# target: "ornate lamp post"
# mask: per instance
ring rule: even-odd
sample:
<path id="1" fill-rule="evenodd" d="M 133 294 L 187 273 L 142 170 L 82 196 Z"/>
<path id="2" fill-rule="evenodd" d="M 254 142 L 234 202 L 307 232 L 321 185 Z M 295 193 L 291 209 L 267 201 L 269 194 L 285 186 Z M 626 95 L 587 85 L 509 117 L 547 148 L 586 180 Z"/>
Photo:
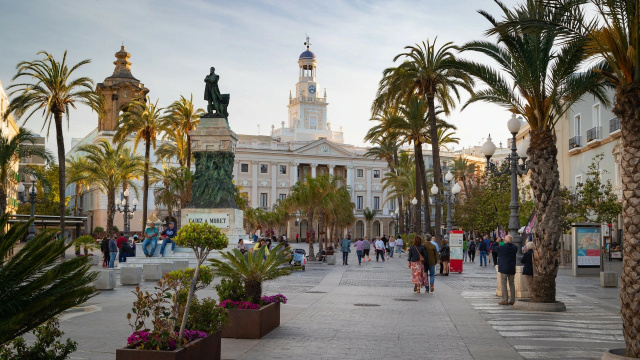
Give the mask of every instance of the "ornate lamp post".
<path id="1" fill-rule="evenodd" d="M 483 153 L 487 159 L 487 163 L 486 167 L 493 175 L 498 176 L 507 173 L 511 173 L 511 190 L 510 215 L 508 227 L 509 233 L 513 238 L 513 243 L 518 247 L 518 261 L 522 256 L 522 239 L 518 232 L 520 228 L 520 224 L 518 212 L 519 207 L 517 178 L 527 173 L 529 169 L 529 161 L 526 152 L 529 146 L 529 138 L 523 140 L 519 147 L 516 146 L 516 136 L 520 129 L 521 125 L 520 121 L 513 115 L 506 125 L 512 135 L 511 152 L 507 158 L 507 165 L 505 169 L 500 172 L 495 164 L 489 161 L 495 152 L 496 147 L 489 136 L 482 148 Z M 522 160 L 521 164 L 518 160 Z"/>
<path id="2" fill-rule="evenodd" d="M 457 194 L 461 191 L 461 187 L 456 183 L 452 185 L 452 182 L 454 178 L 453 174 L 449 170 L 445 176 L 446 183 L 448 189 L 444 192 L 445 198 L 444 202 L 440 199 L 439 195 L 440 189 L 434 184 L 430 190 L 433 196 L 434 197 L 430 198 L 432 204 L 447 205 L 446 236 L 448 240 L 451 231 L 452 225 L 451 210 L 456 201 Z"/>
<path id="3" fill-rule="evenodd" d="M 25 196 L 25 189 L 24 184 L 20 183 L 17 188 L 18 195 L 18 199 L 22 204 L 30 203 L 30 220 L 34 219 L 35 204 L 39 204 L 44 202 L 44 199 L 39 201 L 37 200 L 36 183 L 37 178 L 33 175 L 30 175 L 30 180 L 32 183 L 28 196 L 28 200 Z M 26 241 L 32 240 L 35 236 L 35 225 L 33 220 L 28 231 L 28 235 Z"/>
<path id="4" fill-rule="evenodd" d="M 117 212 L 123 213 L 124 219 L 124 232 L 127 238 L 130 234 L 130 221 L 133 217 L 138 201 L 135 197 L 132 202 L 133 208 L 130 207 L 128 201 L 130 193 L 127 188 L 122 195 L 122 199 L 119 203 L 116 199 L 117 208 Z"/>
<path id="5" fill-rule="evenodd" d="M 411 216 L 411 233 L 414 233 L 415 230 L 414 225 L 414 217 L 416 216 Z M 417 205 L 417 201 L 418 202 L 416 197 L 414 197 L 411 201 L 411 203 L 414 207 L 414 212 L 415 210 L 415 206 Z"/>

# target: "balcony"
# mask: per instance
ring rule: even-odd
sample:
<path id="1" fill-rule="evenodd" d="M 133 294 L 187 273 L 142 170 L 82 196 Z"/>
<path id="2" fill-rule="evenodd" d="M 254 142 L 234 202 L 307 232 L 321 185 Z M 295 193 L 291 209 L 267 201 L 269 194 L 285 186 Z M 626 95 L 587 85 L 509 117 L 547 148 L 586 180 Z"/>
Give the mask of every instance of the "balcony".
<path id="1" fill-rule="evenodd" d="M 569 139 L 569 150 L 580 147 L 582 146 L 581 141 L 581 136 L 575 136 Z"/>
<path id="2" fill-rule="evenodd" d="M 601 127 L 593 127 L 587 131 L 587 143 L 588 143 L 595 140 L 600 140 L 601 138 Z"/>
<path id="3" fill-rule="evenodd" d="M 609 132 L 610 134 L 620 130 L 621 128 L 621 124 L 620 119 L 616 118 L 613 118 L 609 120 Z"/>

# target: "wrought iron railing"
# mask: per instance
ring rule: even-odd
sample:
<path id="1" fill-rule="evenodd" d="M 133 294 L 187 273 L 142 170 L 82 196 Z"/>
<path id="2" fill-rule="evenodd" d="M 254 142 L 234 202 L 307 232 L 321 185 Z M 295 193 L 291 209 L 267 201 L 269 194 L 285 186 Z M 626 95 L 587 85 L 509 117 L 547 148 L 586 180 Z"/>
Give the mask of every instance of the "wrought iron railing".
<path id="1" fill-rule="evenodd" d="M 621 129 L 621 126 L 620 119 L 616 118 L 613 118 L 609 120 L 609 132 L 610 134 Z"/>
<path id="2" fill-rule="evenodd" d="M 575 136 L 569 139 L 569 149 L 572 149 L 577 148 L 582 146 L 581 141 L 581 136 Z"/>
<path id="3" fill-rule="evenodd" d="M 592 141 L 601 139 L 601 127 L 597 126 L 599 127 L 594 127 L 588 130 L 587 133 L 587 143 Z"/>

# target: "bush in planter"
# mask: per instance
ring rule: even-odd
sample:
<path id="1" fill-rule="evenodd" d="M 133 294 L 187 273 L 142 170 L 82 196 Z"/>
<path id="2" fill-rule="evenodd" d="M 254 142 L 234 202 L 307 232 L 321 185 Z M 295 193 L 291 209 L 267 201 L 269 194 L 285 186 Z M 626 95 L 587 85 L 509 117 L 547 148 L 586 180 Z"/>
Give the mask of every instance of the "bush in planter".
<path id="1" fill-rule="evenodd" d="M 282 266 L 289 263 L 289 257 L 282 244 L 280 244 L 271 251 L 268 256 L 265 256 L 265 247 L 260 248 L 259 250 L 243 254 L 237 249 L 227 252 L 221 252 L 222 257 L 227 261 L 216 259 L 210 259 L 211 265 L 216 273 L 224 277 L 243 281 L 247 300 L 255 304 L 259 304 L 262 293 L 262 283 L 265 281 L 275 279 L 282 276 L 289 275 L 296 267 Z"/>
<path id="2" fill-rule="evenodd" d="M 182 227 L 179 231 L 175 240 L 177 245 L 190 248 L 194 251 L 197 262 L 196 270 L 192 279 L 183 316 L 181 321 L 179 342 L 182 342 L 191 303 L 195 289 L 199 271 L 201 266 L 209 254 L 213 250 L 221 250 L 228 246 L 228 238 L 218 227 L 205 223 L 191 223 Z"/>
<path id="3" fill-rule="evenodd" d="M 221 301 L 225 300 L 240 301 L 245 300 L 246 296 L 243 283 L 238 279 L 233 279 L 230 278 L 226 279 L 222 279 L 220 284 L 214 286 L 216 290 L 218 295 L 218 299 Z"/>
<path id="4" fill-rule="evenodd" d="M 97 244 L 95 238 L 89 235 L 85 235 L 83 236 L 77 237 L 75 241 L 76 249 L 76 253 L 78 253 L 80 248 L 82 247 L 85 256 L 88 255 L 89 250 L 92 250 L 97 249 Z"/>
<path id="5" fill-rule="evenodd" d="M 187 321 L 187 327 L 190 329 L 196 329 L 210 334 L 219 331 L 226 323 L 228 319 L 228 314 L 225 308 L 218 305 L 214 299 L 210 298 L 205 298 L 199 301 L 196 299 L 191 305 L 191 307 Z M 186 331 L 185 332 L 185 338 L 187 338 Z"/>
<path id="6" fill-rule="evenodd" d="M 173 291 L 172 298 L 171 317 L 175 319 L 177 324 L 181 324 L 185 308 L 185 304 L 187 303 L 188 294 L 191 282 L 195 275 L 195 268 L 187 268 L 171 272 L 165 275 L 164 280 L 168 282 L 169 290 Z M 193 296 L 193 301 L 197 300 L 195 293 L 196 292 L 205 288 L 210 285 L 214 277 L 212 269 L 207 266 L 200 266 Z M 193 302 L 191 307 L 193 307 Z"/>

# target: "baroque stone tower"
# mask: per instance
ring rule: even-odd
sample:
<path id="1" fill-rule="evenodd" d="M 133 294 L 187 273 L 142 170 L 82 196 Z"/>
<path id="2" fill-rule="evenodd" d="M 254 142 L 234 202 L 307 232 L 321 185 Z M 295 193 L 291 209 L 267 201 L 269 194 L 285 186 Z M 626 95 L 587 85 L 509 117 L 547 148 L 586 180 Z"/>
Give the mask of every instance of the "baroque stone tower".
<path id="1" fill-rule="evenodd" d="M 105 79 L 103 83 L 97 83 L 97 92 L 103 95 L 105 99 L 105 106 L 106 114 L 99 116 L 98 131 L 115 131 L 117 127 L 120 112 L 124 110 L 133 99 L 140 98 L 145 98 L 149 90 L 137 79 L 133 76 L 131 72 L 129 59 L 131 55 L 126 51 L 123 45 L 119 51 L 115 53 L 116 61 L 114 61 L 115 68 L 113 74 Z"/>

